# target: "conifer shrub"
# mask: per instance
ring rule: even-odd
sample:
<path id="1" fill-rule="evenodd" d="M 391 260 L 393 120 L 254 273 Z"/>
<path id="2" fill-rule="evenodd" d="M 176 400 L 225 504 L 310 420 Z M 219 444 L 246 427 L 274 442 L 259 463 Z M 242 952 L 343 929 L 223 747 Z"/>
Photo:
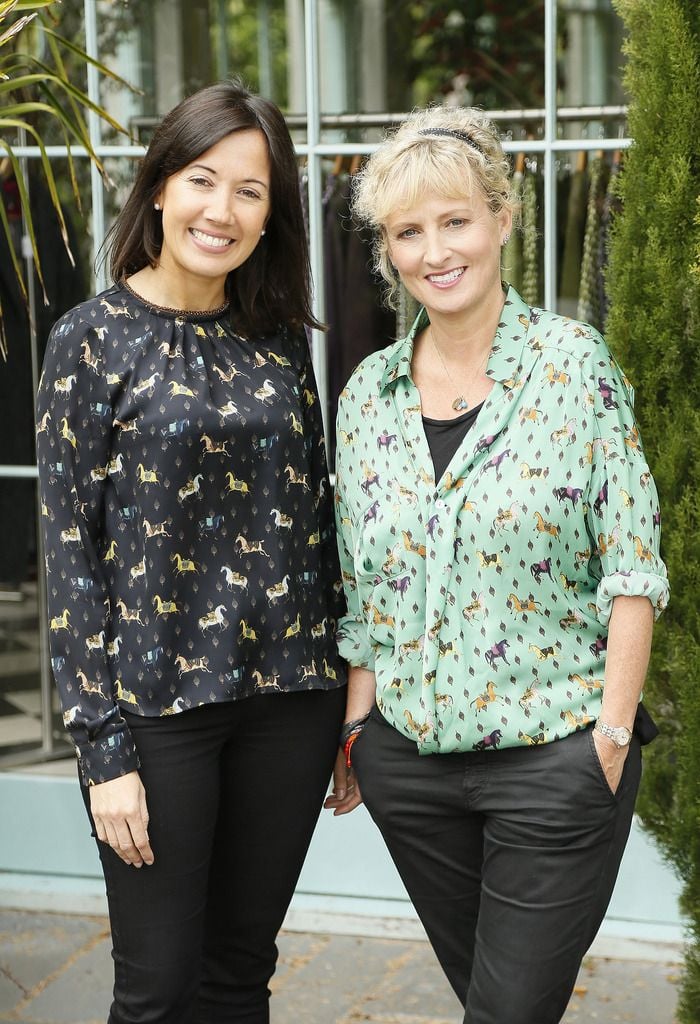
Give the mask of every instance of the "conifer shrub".
<path id="1" fill-rule="evenodd" d="M 671 603 L 655 627 L 654 647 L 644 698 L 661 729 L 661 735 L 645 752 L 645 767 L 638 809 L 643 822 L 677 872 L 682 884 L 682 909 L 690 923 L 678 1019 L 683 1024 L 700 1022 L 700 122 L 700 5 L 697 0 L 613 0 L 627 28 L 625 84 L 630 99 L 629 134 L 634 141 L 616 185 L 623 205 L 612 230 L 608 284 L 611 307 L 606 333 L 614 352 L 630 376 L 637 392 L 636 409 L 647 456 L 658 487 L 662 512 L 662 550 L 671 581 Z"/>

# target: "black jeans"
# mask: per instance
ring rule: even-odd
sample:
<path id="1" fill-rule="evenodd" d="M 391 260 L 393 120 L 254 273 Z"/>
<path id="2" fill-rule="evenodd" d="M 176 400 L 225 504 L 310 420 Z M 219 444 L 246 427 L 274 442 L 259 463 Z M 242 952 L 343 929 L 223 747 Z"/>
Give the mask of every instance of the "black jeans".
<path id="1" fill-rule="evenodd" d="M 269 1024 L 269 982 L 277 960 L 276 937 L 291 899 L 319 813 L 336 754 L 346 692 L 342 690 L 255 696 L 227 704 L 209 705 L 161 719 L 127 715 L 140 756 L 150 820 L 149 833 L 156 863 L 138 869 L 125 865 L 109 847 L 98 842 L 107 888 L 115 967 L 114 999 L 108 1024 Z"/>
<path id="2" fill-rule="evenodd" d="M 589 729 L 544 745 L 474 753 L 418 756 L 415 744 L 388 725 L 375 708 L 352 752 L 363 798 L 384 839 L 446 975 L 465 1008 L 464 1024 L 558 1024 L 565 1011 L 581 962 L 605 915 L 629 832 L 641 770 L 640 742 L 634 736 L 619 787 L 614 796 L 606 782 Z"/>

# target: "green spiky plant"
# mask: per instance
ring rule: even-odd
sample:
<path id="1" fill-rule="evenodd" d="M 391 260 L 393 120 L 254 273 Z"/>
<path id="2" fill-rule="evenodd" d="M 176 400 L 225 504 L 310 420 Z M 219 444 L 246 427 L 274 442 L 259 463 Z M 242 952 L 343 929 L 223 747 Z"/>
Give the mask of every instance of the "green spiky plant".
<path id="1" fill-rule="evenodd" d="M 41 118 L 48 119 L 59 128 L 66 147 L 70 181 L 76 202 L 80 207 L 80 196 L 71 149 L 74 145 L 83 146 L 107 182 L 106 171 L 91 142 L 86 120 L 86 111 L 92 111 L 119 133 L 127 133 L 104 109 L 89 98 L 86 92 L 71 81 L 66 66 L 67 59 L 84 67 L 92 65 L 105 75 L 128 87 L 127 83 L 58 32 L 60 0 L 0 0 L 0 155 L 8 157 L 17 183 L 26 231 L 30 241 L 38 280 L 46 302 L 46 295 L 24 169 L 16 151 L 16 140 L 23 136 L 40 150 L 41 171 L 57 216 L 65 247 L 72 260 L 62 205 L 53 171 L 40 128 Z M 10 243 L 9 250 L 22 295 L 27 302 L 26 285 L 18 257 Z M 0 224 L 9 241 L 10 228 L 4 207 L 0 201 Z M 6 354 L 2 307 L 0 303 L 0 353 Z"/>
<path id="2" fill-rule="evenodd" d="M 645 699 L 660 727 L 662 735 L 647 749 L 639 813 L 677 873 L 682 885 L 682 907 L 689 924 L 678 1020 L 684 1024 L 700 1022 L 700 277 L 700 10 L 696 0 L 613 0 L 627 30 L 625 83 L 630 100 L 629 132 L 634 141 L 618 183 L 623 210 L 615 221 L 610 254 L 609 291 L 612 307 L 606 331 L 612 346 L 637 388 L 637 412 L 649 462 L 658 487 L 662 512 L 662 549 L 671 581 L 671 603 L 657 624 Z"/>

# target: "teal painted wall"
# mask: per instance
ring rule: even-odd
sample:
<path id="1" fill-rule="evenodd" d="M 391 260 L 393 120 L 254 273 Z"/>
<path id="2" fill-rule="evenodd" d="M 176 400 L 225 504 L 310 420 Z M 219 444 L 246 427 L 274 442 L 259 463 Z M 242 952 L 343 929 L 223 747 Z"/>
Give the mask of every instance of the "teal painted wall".
<path id="1" fill-rule="evenodd" d="M 76 780 L 72 778 L 15 772 L 0 774 L 0 811 L 4 825 L 0 833 L 0 901 L 11 902 L 13 889 L 34 892 L 33 906 L 45 904 L 51 910 L 51 896 L 66 890 L 93 896 L 102 892 L 100 865 Z M 348 817 L 334 818 L 328 813 L 322 814 L 298 886 L 297 905 L 311 907 L 317 912 L 354 913 L 404 917 L 412 914 L 407 895 L 375 827 L 363 806 Z M 682 925 L 678 907 L 679 886 L 670 868 L 664 864 L 646 834 L 635 824 L 604 928 L 611 934 L 651 941 L 681 941 Z"/>

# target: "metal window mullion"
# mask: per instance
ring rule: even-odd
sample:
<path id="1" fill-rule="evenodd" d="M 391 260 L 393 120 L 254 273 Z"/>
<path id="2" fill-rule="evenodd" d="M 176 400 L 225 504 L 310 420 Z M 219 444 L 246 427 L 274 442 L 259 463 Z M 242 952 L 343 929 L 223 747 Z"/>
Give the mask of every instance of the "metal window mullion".
<path id="1" fill-rule="evenodd" d="M 544 307 L 552 310 L 556 309 L 556 276 L 557 272 L 556 251 L 556 168 L 554 144 L 556 140 L 557 100 L 556 62 L 557 44 L 557 0 L 545 0 L 545 69 L 544 172 Z"/>
<path id="2" fill-rule="evenodd" d="M 39 678 L 41 751 L 46 757 L 53 752 L 52 707 L 51 675 L 48 648 L 48 630 L 46 581 L 42 571 L 44 562 L 41 532 L 41 500 L 37 486 L 35 490 L 36 520 L 35 527 L 37 550 L 37 595 L 40 643 Z M 32 395 L 37 393 L 40 370 L 37 333 L 37 287 L 34 257 L 27 230 L 26 217 L 23 211 L 22 220 L 22 255 L 25 265 L 28 307 L 28 327 L 31 364 Z M 0 469 L 0 476 L 18 479 L 37 477 L 36 468 L 27 466 L 9 466 L 4 474 Z M 21 157 L 22 170 L 29 196 L 29 203 L 31 208 L 32 194 L 28 171 L 28 158 Z M 26 146 L 26 132 L 22 127 L 19 131 L 19 142 Z"/>
<path id="3" fill-rule="evenodd" d="M 505 151 L 514 153 L 521 152 L 531 153 L 544 152 L 547 147 L 557 151 L 596 150 L 600 149 L 609 150 L 625 148 L 632 144 L 629 137 L 574 138 L 548 140 L 540 139 L 507 139 L 502 142 Z M 381 143 L 351 142 L 335 142 L 319 143 L 311 147 L 306 143 L 295 143 L 296 152 L 300 155 L 305 155 L 312 151 L 317 155 L 324 156 L 370 154 L 378 148 Z M 140 159 L 146 151 L 144 146 L 100 146 L 95 149 L 99 157 L 124 157 L 132 159 Z M 40 158 L 41 150 L 37 147 L 29 146 L 23 147 L 19 146 L 14 149 L 18 157 Z M 46 153 L 51 158 L 64 158 L 68 154 L 64 146 L 46 146 Z M 87 157 L 87 152 L 80 147 L 73 147 L 71 151 L 74 157 Z"/>
<path id="4" fill-rule="evenodd" d="M 502 140 L 503 151 L 510 153 L 543 154 L 549 148 L 555 153 L 604 150 L 608 151 L 627 148 L 631 145 L 631 139 L 627 137 L 590 139 L 577 138 L 557 139 L 551 141 L 528 139 L 517 140 L 507 139 Z M 341 155 L 368 155 L 373 153 L 381 146 L 380 142 L 367 143 L 363 142 L 335 143 L 320 143 L 312 148 L 316 156 L 333 157 Z M 296 143 L 295 148 L 298 155 L 308 155 L 312 149 L 303 143 Z"/>
<path id="5" fill-rule="evenodd" d="M 311 270 L 314 287 L 314 310 L 318 319 L 325 320 L 325 301 L 323 247 L 322 177 L 321 156 L 318 151 L 320 140 L 320 111 L 319 80 L 320 59 L 318 39 L 318 19 L 317 0 L 307 0 L 304 11 L 305 27 L 305 49 L 307 126 L 308 182 L 309 237 Z M 325 431 L 328 432 L 327 413 L 328 396 L 327 373 L 327 352 L 323 332 L 312 330 L 312 359 L 317 382 Z"/>
<path id="6" fill-rule="evenodd" d="M 126 157 L 139 158 L 145 154 L 146 148 L 141 145 L 98 145 L 93 146 L 96 154 L 99 158 L 110 157 Z M 15 152 L 18 157 L 27 156 L 33 158 L 39 158 L 45 154 L 50 158 L 66 158 L 69 153 L 65 145 L 46 145 L 42 151 L 38 146 L 15 146 Z M 89 156 L 88 152 L 84 146 L 71 145 L 71 153 L 73 157 L 84 158 Z"/>
<path id="7" fill-rule="evenodd" d="M 0 465 L 0 479 L 6 478 L 11 479 L 30 479 L 34 480 L 38 479 L 38 467 L 34 466 L 16 465 L 9 464 L 7 465 Z M 34 366 L 31 371 L 34 372 Z"/>
<path id="8" fill-rule="evenodd" d="M 96 165 L 92 161 L 91 168 L 93 266 L 96 274 L 96 288 L 98 292 L 106 288 L 105 266 L 97 267 L 97 257 L 105 237 L 104 196 L 104 182 Z M 84 0 L 85 38 L 86 53 L 95 60 L 99 60 L 97 20 L 97 0 Z M 87 64 L 87 92 L 90 99 L 95 105 L 100 105 L 99 74 L 95 65 Z M 95 150 L 99 150 L 102 141 L 99 116 L 92 110 L 88 110 L 87 115 L 88 132 L 91 144 Z"/>
<path id="9" fill-rule="evenodd" d="M 257 9 L 257 32 L 259 88 L 261 94 L 271 100 L 274 100 L 274 84 L 272 70 L 271 45 L 269 27 L 270 15 L 269 0 L 258 0 Z"/>

